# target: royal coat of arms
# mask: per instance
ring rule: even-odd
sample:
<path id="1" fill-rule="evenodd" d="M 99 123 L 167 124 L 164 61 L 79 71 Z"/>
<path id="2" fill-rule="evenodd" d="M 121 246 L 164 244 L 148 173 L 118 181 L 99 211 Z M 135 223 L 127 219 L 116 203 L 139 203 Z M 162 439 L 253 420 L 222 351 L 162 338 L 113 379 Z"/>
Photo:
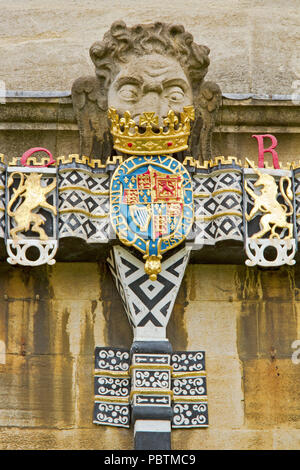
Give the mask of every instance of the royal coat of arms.
<path id="1" fill-rule="evenodd" d="M 160 262 L 163 253 L 179 244 L 185 239 L 192 227 L 194 215 L 193 204 L 192 182 L 188 172 L 181 163 L 169 156 L 139 156 L 131 157 L 122 163 L 113 176 L 111 184 L 111 219 L 113 227 L 121 241 L 128 246 L 132 246 L 144 254 L 146 260 L 145 269 L 150 278 L 154 281 L 160 270 Z"/>

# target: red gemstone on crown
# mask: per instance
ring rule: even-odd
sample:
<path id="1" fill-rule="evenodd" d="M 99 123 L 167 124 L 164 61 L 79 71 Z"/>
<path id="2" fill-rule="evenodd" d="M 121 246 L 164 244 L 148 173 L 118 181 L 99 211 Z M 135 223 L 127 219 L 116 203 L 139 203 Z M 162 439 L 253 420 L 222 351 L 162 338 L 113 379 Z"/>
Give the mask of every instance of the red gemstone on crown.
<path id="1" fill-rule="evenodd" d="M 167 144 L 169 147 L 173 145 L 173 143 L 172 142 L 168 142 Z"/>
<path id="2" fill-rule="evenodd" d="M 133 144 L 129 142 L 128 145 L 128 147 L 132 147 Z"/>

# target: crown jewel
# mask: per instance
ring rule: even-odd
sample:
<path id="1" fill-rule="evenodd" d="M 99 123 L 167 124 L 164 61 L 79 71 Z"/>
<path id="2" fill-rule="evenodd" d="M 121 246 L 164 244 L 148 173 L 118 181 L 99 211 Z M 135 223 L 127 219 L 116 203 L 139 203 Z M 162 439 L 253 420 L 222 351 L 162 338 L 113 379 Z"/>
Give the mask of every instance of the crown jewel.
<path id="1" fill-rule="evenodd" d="M 139 127 L 133 120 L 129 111 L 124 112 L 124 117 L 120 118 L 115 108 L 109 108 L 108 112 L 108 116 L 111 121 L 111 131 L 114 141 L 114 149 L 118 150 L 124 153 L 134 155 L 147 155 L 170 154 L 188 149 L 188 140 L 190 133 L 190 121 L 195 119 L 195 114 L 193 106 L 183 107 L 183 111 L 180 115 L 180 123 L 177 116 L 173 110 L 169 111 L 167 116 L 163 121 L 163 127 L 158 127 L 158 116 L 153 112 L 144 112 L 139 119 Z"/>

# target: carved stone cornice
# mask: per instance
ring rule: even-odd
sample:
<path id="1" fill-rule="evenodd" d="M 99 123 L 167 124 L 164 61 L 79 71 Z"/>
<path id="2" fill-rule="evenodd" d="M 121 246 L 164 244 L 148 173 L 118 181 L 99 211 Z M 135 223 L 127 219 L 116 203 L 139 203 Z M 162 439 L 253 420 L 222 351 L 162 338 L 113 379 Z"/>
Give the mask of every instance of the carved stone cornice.
<path id="1" fill-rule="evenodd" d="M 278 136 L 279 142 L 279 158 L 283 163 L 300 159 L 298 148 L 298 143 L 300 131 L 300 104 L 295 104 L 289 99 L 272 100 L 268 99 L 230 99 L 223 96 L 212 139 L 213 155 L 233 155 L 243 159 L 248 158 L 255 161 L 257 157 L 257 143 L 251 138 L 252 134 L 272 133 Z M 26 149 L 35 146 L 37 142 L 41 142 L 40 132 L 42 132 L 43 146 L 47 148 L 55 155 L 66 155 L 79 152 L 79 132 L 72 104 L 71 96 L 53 97 L 6 97 L 6 104 L 0 104 L 0 131 L 1 147 L 0 152 L 7 156 L 7 163 L 14 157 L 21 156 Z M 280 139 L 285 139 L 288 134 L 289 146 L 281 145 Z"/>
<path id="2" fill-rule="evenodd" d="M 296 133 L 300 132 L 300 104 L 295 104 L 290 100 L 252 99 L 231 99 L 223 97 L 216 122 L 215 133 L 224 132 L 250 132 L 265 129 L 268 125 L 268 132 Z M 54 130 L 65 130 L 78 131 L 77 125 L 73 109 L 71 96 L 55 97 L 48 97 L 7 97 L 5 104 L 0 104 L 0 130 Z"/>

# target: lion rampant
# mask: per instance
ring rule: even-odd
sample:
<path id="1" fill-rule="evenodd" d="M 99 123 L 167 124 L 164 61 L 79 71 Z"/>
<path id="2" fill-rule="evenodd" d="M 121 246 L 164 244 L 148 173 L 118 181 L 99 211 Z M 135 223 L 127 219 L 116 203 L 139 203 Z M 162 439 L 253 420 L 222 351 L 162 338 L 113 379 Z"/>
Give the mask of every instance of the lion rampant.
<path id="1" fill-rule="evenodd" d="M 263 174 L 253 167 L 247 158 L 247 161 L 254 170 L 258 176 L 258 178 L 254 184 L 255 187 L 262 187 L 260 190 L 261 194 L 259 195 L 255 194 L 247 184 L 245 179 L 245 189 L 254 201 L 254 205 L 249 214 L 245 214 L 246 220 L 249 221 L 259 212 L 263 212 L 260 222 L 261 230 L 250 237 L 254 239 L 262 238 L 267 232 L 271 231 L 270 239 L 276 238 L 279 239 L 280 235 L 276 232 L 276 228 L 288 229 L 288 233 L 283 239 L 289 239 L 293 237 L 293 224 L 287 221 L 287 217 L 293 214 L 293 206 L 291 202 L 293 199 L 293 195 L 291 189 L 291 179 L 285 176 L 282 176 L 279 181 L 279 187 L 283 198 L 289 207 L 289 212 L 287 212 L 287 207 L 284 205 L 279 203 L 277 199 L 278 193 L 277 184 L 273 176 L 267 174 Z M 285 180 L 287 183 L 287 187 L 285 192 L 283 185 Z"/>
<path id="2" fill-rule="evenodd" d="M 32 212 L 39 207 L 42 207 L 51 211 L 55 216 L 57 213 L 56 208 L 48 203 L 46 200 L 46 195 L 52 191 L 56 186 L 56 178 L 50 185 L 43 187 L 41 185 L 41 179 L 42 175 L 37 173 L 31 173 L 27 176 L 20 172 L 15 172 L 10 175 L 8 182 L 8 188 L 11 186 L 14 180 L 14 175 L 20 175 L 20 182 L 18 188 L 13 189 L 14 193 L 7 206 L 7 212 L 9 216 L 14 218 L 16 226 L 10 230 L 10 236 L 15 241 L 18 239 L 17 232 L 28 231 L 32 225 L 31 230 L 38 233 L 41 241 L 49 239 L 44 230 L 41 226 L 44 222 L 42 215 Z M 13 212 L 11 209 L 18 197 L 23 197 L 24 199 Z"/>

